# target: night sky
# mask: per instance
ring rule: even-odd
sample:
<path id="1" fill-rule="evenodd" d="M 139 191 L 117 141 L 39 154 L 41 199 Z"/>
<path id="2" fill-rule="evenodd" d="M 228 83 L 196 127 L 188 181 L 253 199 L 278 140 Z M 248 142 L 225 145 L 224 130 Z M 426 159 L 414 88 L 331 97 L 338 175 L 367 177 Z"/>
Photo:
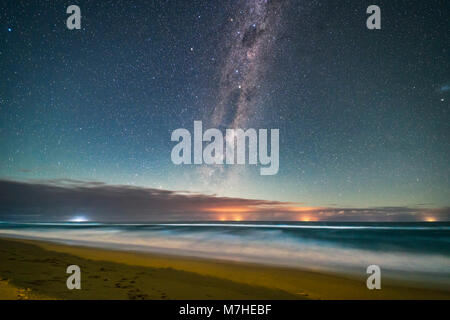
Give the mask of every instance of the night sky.
<path id="1" fill-rule="evenodd" d="M 5 0 L 0 6 L 0 218 L 66 219 L 81 214 L 93 220 L 125 219 L 217 219 L 301 219 L 306 211 L 310 220 L 336 219 L 403 220 L 450 220 L 450 113 L 450 10 L 447 1 L 364 1 L 250 0 L 228 1 L 199 0 L 167 1 L 19 1 Z M 280 165 L 278 175 L 260 176 L 258 166 L 225 166 L 173 165 L 170 155 L 175 143 L 170 140 L 172 131 L 178 128 L 193 130 L 194 120 L 202 120 L 205 128 L 280 128 Z M 381 7 L 381 30 L 368 30 L 366 9 L 371 3 Z M 74 3 L 81 8 L 81 30 L 68 30 L 66 8 Z M 129 202 L 137 198 L 144 200 L 130 210 Z"/>

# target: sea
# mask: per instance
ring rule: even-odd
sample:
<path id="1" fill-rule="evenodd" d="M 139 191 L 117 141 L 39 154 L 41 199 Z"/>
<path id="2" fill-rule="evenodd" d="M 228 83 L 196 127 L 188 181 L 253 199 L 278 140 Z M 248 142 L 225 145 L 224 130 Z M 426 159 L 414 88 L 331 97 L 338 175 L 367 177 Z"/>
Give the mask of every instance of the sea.
<path id="1" fill-rule="evenodd" d="M 422 286 L 439 287 L 450 291 L 450 222 L 375 223 L 361 222 L 253 222 L 186 222 L 130 223 L 65 222 L 49 223 L 22 223 L 0 222 L 0 236 L 51 241 L 64 244 L 142 252 L 158 253 L 252 263 L 361 277 L 367 276 L 367 267 L 371 265 L 379 266 L 383 277 Z"/>

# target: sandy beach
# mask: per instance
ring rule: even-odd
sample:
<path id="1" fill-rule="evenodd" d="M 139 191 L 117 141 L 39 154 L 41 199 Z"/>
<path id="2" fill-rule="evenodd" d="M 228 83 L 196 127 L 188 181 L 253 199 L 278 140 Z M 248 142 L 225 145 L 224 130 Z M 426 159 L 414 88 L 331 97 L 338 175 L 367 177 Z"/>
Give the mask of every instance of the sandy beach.
<path id="1" fill-rule="evenodd" d="M 352 279 L 334 275 L 311 272 L 288 268 L 280 268 L 253 264 L 210 260 L 206 259 L 179 257 L 170 255 L 148 254 L 63 245 L 41 241 L 9 239 L 1 238 L 0 243 L 0 299 L 7 299 L 450 299 L 450 293 L 445 291 L 415 288 L 403 285 L 384 283 L 382 290 L 368 290 L 365 285 L 365 279 Z M 82 290 L 67 290 L 66 281 L 68 276 L 65 272 L 68 265 L 79 265 L 82 271 Z"/>

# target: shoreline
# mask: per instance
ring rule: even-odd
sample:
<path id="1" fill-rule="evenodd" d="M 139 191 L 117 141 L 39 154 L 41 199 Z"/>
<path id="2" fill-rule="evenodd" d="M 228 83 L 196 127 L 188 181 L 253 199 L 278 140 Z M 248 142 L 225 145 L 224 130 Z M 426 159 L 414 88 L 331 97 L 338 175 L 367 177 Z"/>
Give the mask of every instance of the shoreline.
<path id="1" fill-rule="evenodd" d="M 3 285 L 7 279 L 8 285 L 29 293 L 31 299 L 226 299 L 408 299 L 450 299 L 450 292 L 437 289 L 417 288 L 391 281 L 383 281 L 382 290 L 367 290 L 366 285 L 366 275 L 353 279 L 338 275 L 251 263 L 219 260 L 154 253 L 144 253 L 140 252 L 67 245 L 48 241 L 12 238 L 0 236 L 0 258 L 7 262 L 0 264 L 0 278 Z M 71 264 L 81 265 L 82 273 L 82 290 L 67 290 L 65 282 L 68 276 L 64 269 Z M 0 285 L 0 299 L 9 299 L 3 292 Z M 33 279 L 32 274 L 43 270 L 38 279 Z"/>

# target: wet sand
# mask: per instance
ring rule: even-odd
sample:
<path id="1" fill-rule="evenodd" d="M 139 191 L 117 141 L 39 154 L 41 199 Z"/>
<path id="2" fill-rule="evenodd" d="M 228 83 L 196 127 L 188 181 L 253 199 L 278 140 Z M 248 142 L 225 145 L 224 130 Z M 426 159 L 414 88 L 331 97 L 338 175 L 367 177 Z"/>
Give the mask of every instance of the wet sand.
<path id="1" fill-rule="evenodd" d="M 353 279 L 336 275 L 304 271 L 295 269 L 236 262 L 230 262 L 156 254 L 129 252 L 57 244 L 41 241 L 0 238 L 0 299 L 450 299 L 450 292 L 446 291 L 415 288 L 403 284 L 382 282 L 382 290 L 367 290 L 365 282 L 365 273 L 359 278 Z M 81 290 L 68 290 L 66 286 L 66 268 L 70 265 L 78 265 L 81 269 Z"/>

